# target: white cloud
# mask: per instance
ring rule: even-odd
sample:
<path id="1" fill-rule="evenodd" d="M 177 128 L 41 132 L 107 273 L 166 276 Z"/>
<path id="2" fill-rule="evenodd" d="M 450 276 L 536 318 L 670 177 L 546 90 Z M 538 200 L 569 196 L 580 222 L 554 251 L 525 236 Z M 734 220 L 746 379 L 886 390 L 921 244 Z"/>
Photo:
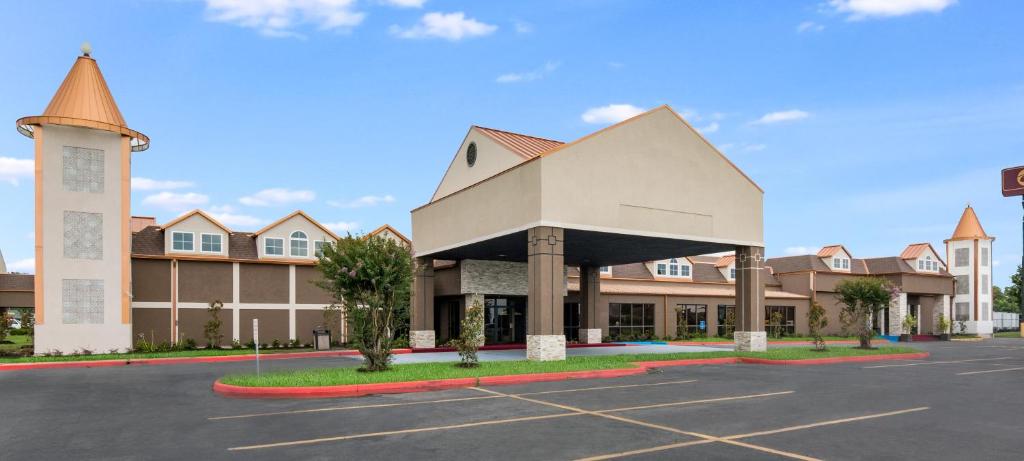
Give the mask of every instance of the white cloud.
<path id="1" fill-rule="evenodd" d="M 541 79 L 546 75 L 554 71 L 560 66 L 561 62 L 548 61 L 545 65 L 541 67 L 528 72 L 516 73 L 510 73 L 504 74 L 496 78 L 496 82 L 501 83 L 509 83 L 528 82 Z"/>
<path id="2" fill-rule="evenodd" d="M 370 195 L 366 195 L 350 201 L 337 201 L 333 200 L 327 201 L 327 204 L 334 207 L 343 208 L 356 208 L 371 207 L 383 204 L 395 202 L 395 198 L 391 195 L 378 196 Z"/>
<path id="3" fill-rule="evenodd" d="M 141 177 L 131 177 L 131 189 L 137 191 L 167 190 L 174 189 L 186 188 L 194 186 L 194 183 L 189 181 L 165 180 L 157 180 Z"/>
<path id="4" fill-rule="evenodd" d="M 792 246 L 784 249 L 784 253 L 788 256 L 801 255 L 813 254 L 817 254 L 817 253 L 821 247 L 803 246 Z"/>
<path id="5" fill-rule="evenodd" d="M 223 205 L 219 206 L 211 206 L 208 211 L 210 215 L 222 223 L 227 226 L 256 227 L 265 224 L 266 220 L 237 212 L 236 208 L 230 205 Z"/>
<path id="6" fill-rule="evenodd" d="M 709 133 L 713 133 L 719 130 L 720 126 L 719 122 L 711 122 L 706 126 L 698 129 L 698 131 L 704 134 Z"/>
<path id="7" fill-rule="evenodd" d="M 605 106 L 591 108 L 585 111 L 581 116 L 582 120 L 587 123 L 596 124 L 616 123 L 646 112 L 642 108 L 629 104 L 610 104 Z"/>
<path id="8" fill-rule="evenodd" d="M 14 186 L 18 186 L 20 179 L 33 177 L 34 173 L 34 160 L 30 159 L 21 159 L 6 157 L 0 157 L 0 181 L 6 182 Z"/>
<path id="9" fill-rule="evenodd" d="M 320 30 L 347 31 L 361 23 L 365 17 L 364 13 L 355 10 L 355 0 L 206 0 L 206 19 L 210 21 L 230 23 L 258 30 L 262 35 L 270 37 L 302 37 L 294 29 L 299 25 L 310 24 Z"/>
<path id="10" fill-rule="evenodd" d="M 324 226 L 336 233 L 351 233 L 355 231 L 359 226 L 359 222 L 345 222 L 341 221 L 343 222 L 325 223 L 324 222 Z"/>
<path id="11" fill-rule="evenodd" d="M 208 196 L 201 194 L 192 192 L 184 193 L 177 193 L 166 191 L 151 195 L 144 198 L 142 202 L 145 205 L 149 205 L 158 207 L 173 211 L 183 211 L 200 207 L 209 201 Z"/>
<path id="12" fill-rule="evenodd" d="M 35 258 L 28 258 L 10 262 L 7 267 L 7 270 L 11 272 L 28 273 L 34 273 L 35 267 Z"/>
<path id="13" fill-rule="evenodd" d="M 767 148 L 768 147 L 764 144 L 748 144 L 743 147 L 744 151 L 748 152 L 752 152 L 761 151 Z"/>
<path id="14" fill-rule="evenodd" d="M 271 188 L 262 190 L 249 196 L 240 197 L 239 202 L 245 205 L 252 206 L 268 206 L 281 205 L 299 202 L 309 202 L 314 200 L 316 196 L 314 192 L 309 190 L 293 190 L 282 188 Z"/>
<path id="15" fill-rule="evenodd" d="M 893 17 L 919 13 L 938 13 L 950 6 L 956 4 L 958 0 L 829 0 L 829 5 L 838 13 L 848 14 L 847 20 L 856 21 L 871 18 L 880 18 Z"/>
<path id="16" fill-rule="evenodd" d="M 825 26 L 812 21 L 804 21 L 799 24 L 796 29 L 798 33 L 811 32 L 820 32 L 824 30 Z"/>
<path id="17" fill-rule="evenodd" d="M 427 0 L 381 0 L 384 4 L 396 7 L 403 8 L 422 8 L 426 1 Z"/>
<path id="18" fill-rule="evenodd" d="M 405 28 L 393 24 L 389 30 L 394 35 L 400 38 L 411 39 L 440 38 L 451 41 L 457 41 L 467 38 L 485 36 L 493 33 L 499 28 L 495 25 L 487 24 L 471 18 L 466 18 L 464 12 L 446 13 L 432 12 L 424 15 L 418 24 Z"/>
<path id="19" fill-rule="evenodd" d="M 759 119 L 751 123 L 754 124 L 770 124 L 788 121 L 792 121 L 804 119 L 810 116 L 809 113 L 801 110 L 794 109 L 790 110 L 767 113 Z"/>
<path id="20" fill-rule="evenodd" d="M 529 34 L 533 32 L 533 25 L 529 23 L 517 20 L 514 20 L 513 23 L 516 34 Z"/>

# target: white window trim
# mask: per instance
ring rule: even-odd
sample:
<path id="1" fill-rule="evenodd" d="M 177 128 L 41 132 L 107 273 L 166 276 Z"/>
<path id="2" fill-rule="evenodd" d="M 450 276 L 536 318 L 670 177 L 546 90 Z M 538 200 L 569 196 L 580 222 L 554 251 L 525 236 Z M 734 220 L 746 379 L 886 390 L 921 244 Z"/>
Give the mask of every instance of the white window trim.
<path id="1" fill-rule="evenodd" d="M 224 254 L 224 235 L 219 233 L 200 233 L 200 239 L 199 252 L 209 254 Z M 202 249 L 203 245 L 202 238 L 204 236 L 215 236 L 220 239 L 220 243 L 221 251 L 207 251 Z"/>
<path id="2" fill-rule="evenodd" d="M 666 260 L 657 261 L 655 265 L 655 275 L 658 277 L 668 278 L 687 279 L 692 277 L 692 265 L 688 263 L 685 258 L 671 258 Z M 658 274 L 657 271 L 658 266 L 665 266 L 665 274 Z M 689 267 L 689 272 L 691 275 L 682 275 L 682 267 Z M 676 269 L 676 273 L 674 276 L 671 271 L 674 265 Z M 671 262 L 672 259 L 676 259 L 676 263 Z"/>
<path id="3" fill-rule="evenodd" d="M 270 257 L 285 257 L 285 241 L 286 239 L 278 237 L 264 237 L 263 242 L 263 255 Z M 272 254 L 268 252 L 268 242 L 271 240 L 281 240 L 281 254 Z"/>
<path id="4" fill-rule="evenodd" d="M 296 258 L 310 258 L 310 241 L 309 234 L 302 230 L 295 230 L 289 233 L 289 237 L 287 238 L 288 244 L 287 250 L 289 257 Z M 292 253 L 292 241 L 304 241 L 306 244 L 305 250 L 306 254 L 304 255 L 296 255 Z M 291 237 L 297 232 L 301 232 L 306 238 L 295 238 Z"/>
<path id="5" fill-rule="evenodd" d="M 599 275 L 612 275 L 612 266 L 602 266 L 600 267 L 599 268 Z"/>
<path id="6" fill-rule="evenodd" d="M 175 231 L 171 231 L 171 241 L 170 252 L 183 253 L 193 253 L 196 251 L 195 240 L 195 232 Z M 192 250 L 179 250 L 174 248 L 174 236 L 177 234 L 187 234 L 191 235 L 192 239 Z"/>
<path id="7" fill-rule="evenodd" d="M 312 250 L 313 250 L 312 254 L 314 258 L 320 257 L 317 253 L 316 246 L 317 243 L 323 243 L 325 247 L 328 241 L 326 240 L 314 240 L 313 243 Z"/>
<path id="8" fill-rule="evenodd" d="M 736 276 L 736 269 L 733 265 L 728 268 L 729 278 L 731 280 L 735 280 Z"/>

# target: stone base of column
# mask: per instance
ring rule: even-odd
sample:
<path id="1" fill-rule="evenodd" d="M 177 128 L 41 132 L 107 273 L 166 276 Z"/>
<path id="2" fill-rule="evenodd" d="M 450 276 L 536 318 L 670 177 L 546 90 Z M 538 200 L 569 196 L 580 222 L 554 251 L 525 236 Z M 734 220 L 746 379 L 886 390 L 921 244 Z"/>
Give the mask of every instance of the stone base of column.
<path id="1" fill-rule="evenodd" d="M 748 332 L 738 331 L 734 331 L 735 351 L 743 351 L 762 352 L 767 350 L 767 333 L 763 331 Z"/>
<path id="2" fill-rule="evenodd" d="M 435 332 L 432 330 L 411 330 L 409 333 L 409 337 L 410 347 L 415 349 L 422 348 L 435 348 Z"/>
<path id="3" fill-rule="evenodd" d="M 602 342 L 602 329 L 585 329 L 581 328 L 579 331 L 579 342 L 583 344 L 598 344 Z"/>
<path id="4" fill-rule="evenodd" d="M 564 335 L 527 335 L 527 360 L 544 361 L 565 360 L 566 356 L 566 341 Z"/>

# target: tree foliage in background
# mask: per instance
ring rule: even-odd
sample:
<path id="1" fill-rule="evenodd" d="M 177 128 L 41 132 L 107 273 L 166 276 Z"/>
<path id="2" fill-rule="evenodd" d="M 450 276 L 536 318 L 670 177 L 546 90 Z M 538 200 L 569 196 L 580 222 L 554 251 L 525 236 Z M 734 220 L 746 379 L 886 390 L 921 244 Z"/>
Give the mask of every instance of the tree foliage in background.
<path id="1" fill-rule="evenodd" d="M 461 360 L 460 367 L 471 368 L 479 366 L 478 353 L 479 349 L 484 343 L 484 318 L 483 307 L 477 299 L 466 310 L 465 318 L 461 321 L 461 329 L 460 336 L 453 341 Z"/>
<path id="2" fill-rule="evenodd" d="M 351 329 L 351 339 L 365 359 L 363 371 L 383 371 L 389 368 L 396 331 L 402 318 L 407 318 L 410 299 L 410 290 L 412 279 L 412 258 L 409 249 L 389 239 L 381 237 L 362 238 L 349 235 L 334 244 L 325 245 L 317 265 L 324 279 L 318 284 L 330 292 L 341 304 Z"/>
<path id="3" fill-rule="evenodd" d="M 208 313 L 210 317 L 204 326 L 204 333 L 207 343 L 207 348 L 211 349 L 220 347 L 223 336 L 220 332 L 222 322 L 219 316 L 223 304 L 220 300 L 216 300 L 209 303 Z"/>
<path id="4" fill-rule="evenodd" d="M 782 337 L 784 329 L 783 322 L 783 317 L 782 313 L 776 310 L 771 313 L 769 317 L 769 333 L 771 337 L 777 339 Z"/>
<path id="5" fill-rule="evenodd" d="M 843 319 L 846 327 L 859 338 L 860 348 L 871 348 L 871 340 L 873 333 L 870 322 L 874 314 L 889 306 L 892 296 L 899 291 L 895 287 L 891 287 L 886 280 L 874 277 L 860 277 L 852 279 L 846 279 L 837 284 L 836 291 L 843 306 Z"/>
<path id="6" fill-rule="evenodd" d="M 12 319 L 11 315 L 7 309 L 0 309 L 0 343 L 6 340 L 8 335 L 10 332 L 11 319 Z"/>
<path id="7" fill-rule="evenodd" d="M 814 342 L 815 351 L 826 351 L 826 344 L 822 336 L 822 332 L 828 324 L 828 320 L 825 309 L 817 301 L 812 300 L 807 314 L 809 330 Z"/>
<path id="8" fill-rule="evenodd" d="M 21 328 L 26 331 L 28 335 L 34 337 L 34 328 L 35 324 L 34 319 L 34 309 L 21 309 L 20 316 Z"/>
<path id="9" fill-rule="evenodd" d="M 1024 279 L 1024 267 L 1019 265 L 1015 274 L 1011 275 L 1011 284 L 1004 288 L 993 286 L 993 310 L 999 312 L 1014 312 L 1019 313 L 1021 300 L 1020 296 L 1022 288 L 1022 279 Z"/>

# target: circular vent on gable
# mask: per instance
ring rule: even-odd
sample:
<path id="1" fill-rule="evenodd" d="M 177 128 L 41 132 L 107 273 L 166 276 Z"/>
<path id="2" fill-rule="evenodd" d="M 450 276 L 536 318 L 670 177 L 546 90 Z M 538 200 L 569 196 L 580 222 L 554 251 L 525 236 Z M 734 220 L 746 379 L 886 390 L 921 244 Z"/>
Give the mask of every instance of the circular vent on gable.
<path id="1" fill-rule="evenodd" d="M 466 157 L 468 166 L 473 167 L 477 159 L 477 147 L 475 142 L 471 142 L 467 149 Z"/>

